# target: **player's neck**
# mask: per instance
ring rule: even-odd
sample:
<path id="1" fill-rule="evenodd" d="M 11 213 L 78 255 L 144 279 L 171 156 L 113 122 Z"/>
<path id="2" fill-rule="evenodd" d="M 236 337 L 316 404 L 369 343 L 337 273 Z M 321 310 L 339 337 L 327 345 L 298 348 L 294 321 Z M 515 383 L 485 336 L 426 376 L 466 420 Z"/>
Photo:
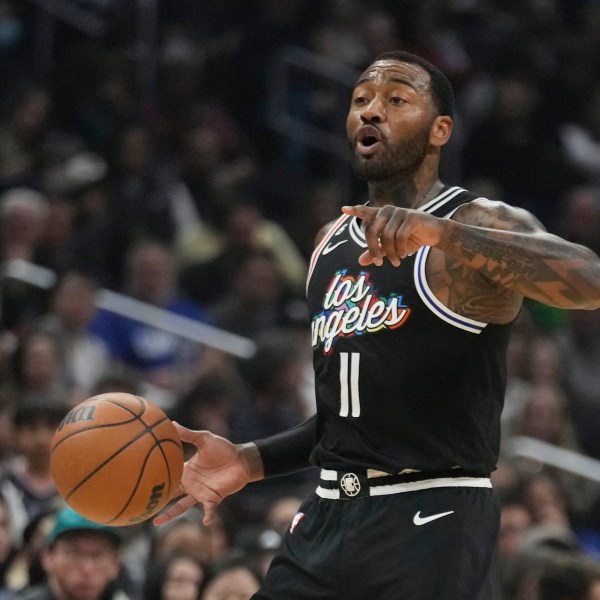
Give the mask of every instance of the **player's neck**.
<path id="1" fill-rule="evenodd" d="M 383 206 L 389 204 L 401 207 L 416 209 L 425 204 L 435 197 L 440 192 L 444 185 L 436 176 L 434 179 L 428 178 L 421 181 L 417 179 L 403 179 L 369 182 L 369 202 L 371 206 Z"/>

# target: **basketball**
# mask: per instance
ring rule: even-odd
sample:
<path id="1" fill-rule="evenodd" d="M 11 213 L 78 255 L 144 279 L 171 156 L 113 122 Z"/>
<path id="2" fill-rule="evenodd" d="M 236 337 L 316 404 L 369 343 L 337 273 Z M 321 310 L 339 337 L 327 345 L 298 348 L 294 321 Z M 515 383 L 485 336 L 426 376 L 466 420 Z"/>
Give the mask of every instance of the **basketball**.
<path id="1" fill-rule="evenodd" d="M 95 522 L 113 526 L 131 525 L 149 519 L 161 510 L 177 492 L 183 468 L 183 451 L 181 441 L 171 421 L 161 408 L 144 398 L 126 393 L 112 392 L 95 396 L 78 404 L 64 418 L 53 436 L 51 448 L 51 470 L 57 490 L 68 505 L 83 516 Z"/>

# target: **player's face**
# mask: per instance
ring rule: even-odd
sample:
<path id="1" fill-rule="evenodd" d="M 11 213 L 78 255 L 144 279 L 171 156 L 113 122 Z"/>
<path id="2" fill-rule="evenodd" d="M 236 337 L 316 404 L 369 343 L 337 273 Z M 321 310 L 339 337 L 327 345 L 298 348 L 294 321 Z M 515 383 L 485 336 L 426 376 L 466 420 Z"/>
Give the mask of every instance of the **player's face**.
<path id="1" fill-rule="evenodd" d="M 373 64 L 362 74 L 354 90 L 347 120 L 347 135 L 353 155 L 353 164 L 358 175 L 368 180 L 383 180 L 412 173 L 420 166 L 428 150 L 430 131 L 437 114 L 431 96 L 429 74 L 418 65 L 384 59 Z"/>

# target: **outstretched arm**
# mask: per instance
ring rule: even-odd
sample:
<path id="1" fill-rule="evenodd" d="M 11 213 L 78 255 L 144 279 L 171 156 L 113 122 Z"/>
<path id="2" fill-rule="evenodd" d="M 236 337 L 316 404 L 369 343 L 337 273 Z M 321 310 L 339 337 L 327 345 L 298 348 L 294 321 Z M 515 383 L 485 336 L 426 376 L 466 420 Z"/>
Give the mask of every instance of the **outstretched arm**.
<path id="1" fill-rule="evenodd" d="M 212 522 L 219 504 L 226 497 L 242 489 L 247 484 L 264 478 L 300 470 L 309 466 L 310 453 L 314 444 L 315 419 L 311 418 L 300 425 L 285 432 L 254 442 L 243 444 L 234 444 L 226 439 L 206 431 L 193 431 L 174 423 L 182 441 L 196 446 L 196 452 L 190 460 L 185 463 L 179 491 L 182 495 L 179 499 L 154 519 L 154 525 L 161 525 L 183 513 L 198 502 L 203 504 L 204 512 L 203 524 L 208 525 Z"/>
<path id="2" fill-rule="evenodd" d="M 490 203 L 489 208 L 469 207 L 462 216 L 459 212 L 456 220 L 449 221 L 445 233 L 437 247 L 467 266 L 480 272 L 485 278 L 499 286 L 510 289 L 524 296 L 551 306 L 569 309 L 592 309 L 600 307 L 600 258 L 589 249 L 549 233 L 528 212 L 498 203 Z M 472 220 L 484 225 L 471 224 Z"/>
<path id="3" fill-rule="evenodd" d="M 369 249 L 360 258 L 361 264 L 381 264 L 385 256 L 397 266 L 402 259 L 426 245 L 438 248 L 450 258 L 480 274 L 486 283 L 509 291 L 517 297 L 527 297 L 552 306 L 570 309 L 591 309 L 600 307 L 600 258 L 589 249 L 548 233 L 531 213 L 502 203 L 477 200 L 461 207 L 452 219 L 440 219 L 424 212 L 390 206 L 380 208 L 363 206 L 343 207 L 343 211 L 363 219 L 366 223 L 365 234 Z"/>

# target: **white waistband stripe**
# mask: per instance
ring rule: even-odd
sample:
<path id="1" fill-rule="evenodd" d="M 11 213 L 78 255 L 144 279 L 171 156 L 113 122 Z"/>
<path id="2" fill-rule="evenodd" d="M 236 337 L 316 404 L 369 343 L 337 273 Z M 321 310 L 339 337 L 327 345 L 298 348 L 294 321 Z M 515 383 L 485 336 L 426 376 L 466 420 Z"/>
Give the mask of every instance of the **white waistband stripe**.
<path id="1" fill-rule="evenodd" d="M 336 489 L 326 489 L 318 486 L 316 490 L 317 495 L 323 498 L 328 499 L 340 499 L 340 491 Z"/>
<path id="2" fill-rule="evenodd" d="M 372 487 L 370 489 L 370 495 L 375 496 L 392 494 L 444 487 L 468 487 L 491 488 L 492 484 L 489 478 L 471 478 L 466 477 L 462 478 L 442 478 L 418 481 L 416 482 L 402 483 Z"/>
<path id="3" fill-rule="evenodd" d="M 449 477 L 447 478 L 438 478 L 413 482 L 401 483 L 386 485 L 374 486 L 369 488 L 369 496 L 375 496 L 388 495 L 430 489 L 446 487 L 461 487 L 492 488 L 492 484 L 490 478 L 480 477 L 461 477 L 453 478 Z M 328 489 L 318 486 L 316 490 L 316 494 L 321 497 L 327 499 L 340 499 L 340 489 Z M 331 477 L 331 473 L 337 475 L 335 471 L 325 471 L 330 477 L 323 477 L 323 471 L 321 471 L 321 479 L 329 481 L 335 481 L 337 477 Z"/>
<path id="4" fill-rule="evenodd" d="M 320 477 L 322 480 L 331 481 L 337 481 L 337 471 L 334 470 L 322 469 L 321 468 Z"/>

